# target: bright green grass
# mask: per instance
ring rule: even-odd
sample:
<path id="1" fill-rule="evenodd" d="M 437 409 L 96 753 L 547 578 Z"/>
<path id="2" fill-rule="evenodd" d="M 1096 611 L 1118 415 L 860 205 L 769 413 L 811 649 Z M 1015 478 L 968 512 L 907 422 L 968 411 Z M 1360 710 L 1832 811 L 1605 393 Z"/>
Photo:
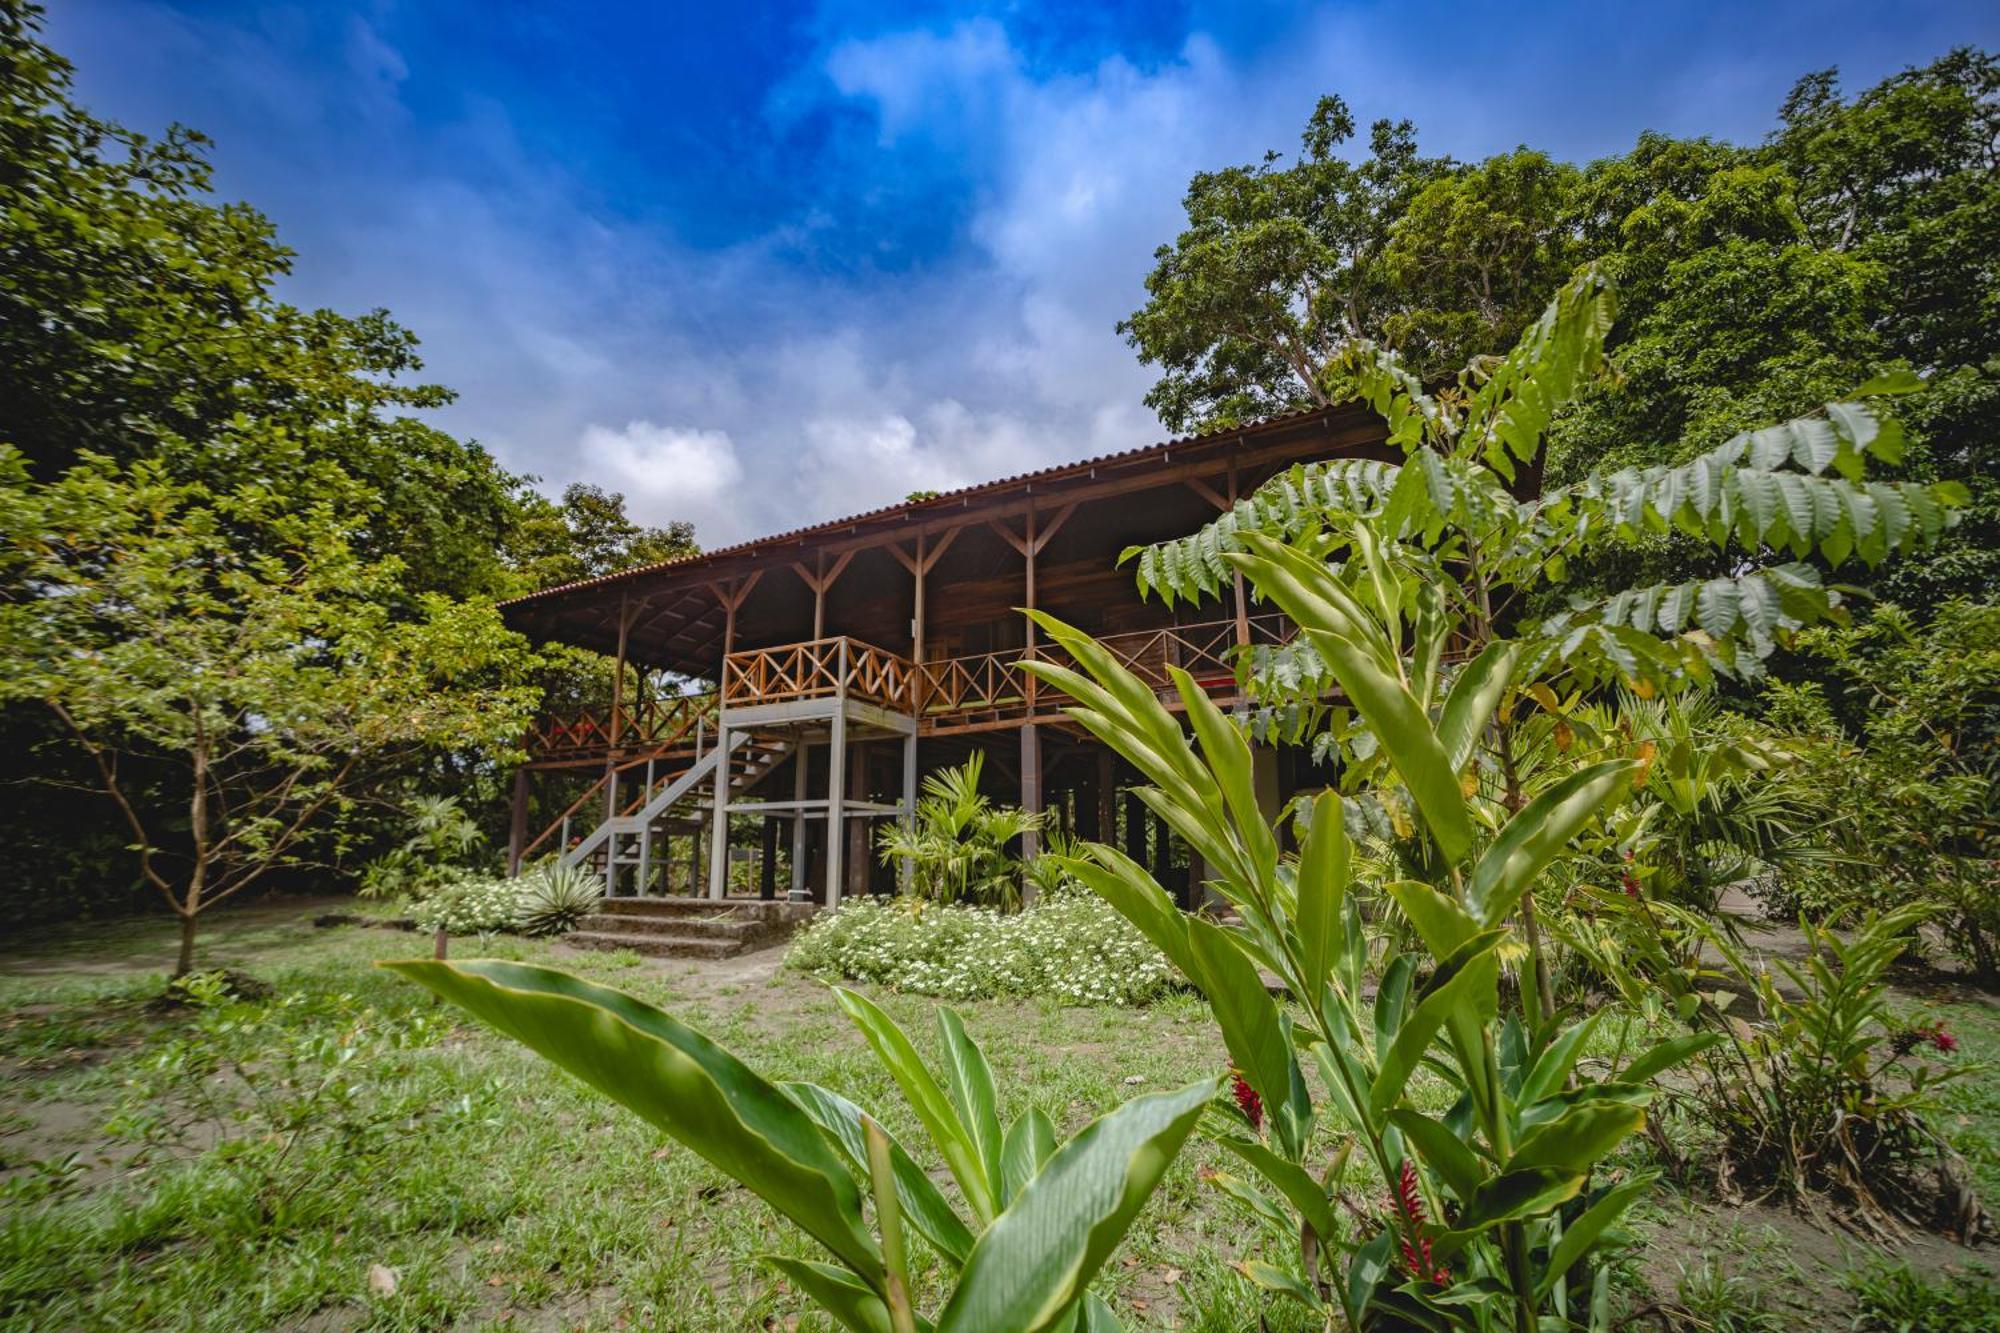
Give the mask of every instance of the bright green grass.
<path id="1" fill-rule="evenodd" d="M 512 1327 L 722 1329 L 826 1325 L 756 1262 L 762 1252 L 808 1253 L 807 1244 L 758 1201 L 687 1152 L 541 1061 L 369 964 L 429 952 L 427 937 L 356 927 L 315 930 L 301 909 L 219 915 L 203 935 L 202 964 L 239 966 L 300 1000 L 277 1040 L 312 1040 L 356 1023 L 407 1039 L 352 1062 L 356 1114 L 382 1120 L 381 1132 L 357 1146 L 337 1138 L 342 1116 L 327 1114 L 281 1160 L 280 1191 L 254 1169 L 276 1150 L 202 1129 L 190 1145 L 148 1152 L 105 1129 L 115 1116 L 153 1109 L 134 1097 L 188 1021 L 148 1011 L 164 971 L 130 971 L 124 960 L 172 958 L 171 929 L 151 922 L 92 927 L 33 942 L 32 955 L 0 960 L 0 1328 L 184 1329 Z M 694 968 L 506 939 L 454 942 L 454 951 L 552 962 L 673 1010 L 772 1077 L 821 1082 L 873 1108 L 920 1158 L 929 1158 L 912 1115 L 819 983 L 787 971 L 729 979 Z M 1037 1104 L 1067 1131 L 1133 1095 L 1216 1073 L 1226 1061 L 1219 1035 L 1199 1003 L 1183 995 L 1146 1009 L 1080 1009 L 1026 1001 L 956 1005 L 994 1064 L 1006 1117 Z M 1298 1328 L 1291 1311 L 1260 1296 L 1232 1271 L 1251 1229 L 1200 1173 L 1234 1163 L 1197 1138 L 1179 1160 L 1100 1283 L 1131 1326 L 1213 1330 Z M 1989 1081 L 1955 1092 L 1953 1134 L 1987 1179 L 1999 1166 L 2000 1110 Z M 1969 1048 L 2000 1055 L 2000 1024 L 1986 1007 L 1956 1006 L 1945 1015 Z M 928 1051 L 935 1000 L 876 993 Z M 371 1266 L 395 1270 L 393 1294 L 370 1292 Z M 1364 1202 L 1381 1191 L 1361 1167 L 1348 1178 Z M 1321 1127 L 1321 1161 L 1331 1156 L 1336 1135 Z"/>

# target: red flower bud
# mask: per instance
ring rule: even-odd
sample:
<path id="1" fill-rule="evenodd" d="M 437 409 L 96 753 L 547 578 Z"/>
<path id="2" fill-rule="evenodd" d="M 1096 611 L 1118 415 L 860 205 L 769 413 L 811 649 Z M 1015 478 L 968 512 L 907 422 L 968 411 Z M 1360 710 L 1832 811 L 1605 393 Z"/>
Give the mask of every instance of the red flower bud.
<path id="1" fill-rule="evenodd" d="M 1231 1069 L 1231 1091 L 1237 1105 L 1256 1131 L 1261 1132 L 1264 1112 L 1260 1095 L 1244 1079 L 1239 1071 Z"/>

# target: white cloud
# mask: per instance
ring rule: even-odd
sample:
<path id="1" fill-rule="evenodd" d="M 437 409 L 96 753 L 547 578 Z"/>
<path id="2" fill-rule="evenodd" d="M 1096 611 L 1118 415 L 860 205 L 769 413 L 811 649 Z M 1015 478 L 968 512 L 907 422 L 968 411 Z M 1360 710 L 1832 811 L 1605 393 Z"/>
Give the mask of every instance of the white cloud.
<path id="1" fill-rule="evenodd" d="M 745 470 L 731 437 L 723 431 L 677 428 L 634 419 L 617 429 L 595 424 L 585 427 L 577 441 L 577 476 L 626 495 L 630 515 L 647 523 L 689 518 L 716 545 L 756 534 L 737 530 L 734 519 L 740 508 Z"/>

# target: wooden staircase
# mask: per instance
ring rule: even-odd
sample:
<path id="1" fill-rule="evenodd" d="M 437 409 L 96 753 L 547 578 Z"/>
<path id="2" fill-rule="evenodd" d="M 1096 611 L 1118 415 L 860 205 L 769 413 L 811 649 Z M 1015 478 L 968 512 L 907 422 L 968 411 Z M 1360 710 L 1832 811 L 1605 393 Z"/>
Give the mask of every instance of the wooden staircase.
<path id="1" fill-rule="evenodd" d="M 782 943 L 799 923 L 814 914 L 815 904 L 777 900 L 681 897 L 605 898 L 598 911 L 563 939 L 572 946 L 611 951 L 626 950 L 652 957 L 721 960 Z"/>

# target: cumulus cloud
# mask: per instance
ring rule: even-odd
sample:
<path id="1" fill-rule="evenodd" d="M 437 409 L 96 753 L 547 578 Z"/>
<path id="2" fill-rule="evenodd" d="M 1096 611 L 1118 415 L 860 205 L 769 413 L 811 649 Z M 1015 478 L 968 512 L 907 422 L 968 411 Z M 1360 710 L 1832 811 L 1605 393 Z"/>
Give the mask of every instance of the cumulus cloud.
<path id="1" fill-rule="evenodd" d="M 577 442 L 577 474 L 627 496 L 629 514 L 642 521 L 657 523 L 688 518 L 715 541 L 728 542 L 755 534 L 740 531 L 733 517 L 739 508 L 745 469 L 727 432 L 662 426 L 646 420 L 634 420 L 617 429 L 595 424 L 585 427 Z"/>
<path id="2" fill-rule="evenodd" d="M 1683 22 L 1699 41 L 1648 41 L 1612 11 L 1581 3 L 1562 21 L 1492 28 L 1479 56 L 1440 80 L 1435 33 L 1464 28 L 1435 4 L 1283 13 L 1196 4 L 1181 34 L 1134 55 L 1069 52 L 1058 59 L 1018 37 L 1024 14 L 902 25 L 870 8 L 805 22 L 825 38 L 788 51 L 758 109 L 705 123 L 665 85 L 647 106 L 586 105 L 561 135 L 709 134 L 747 171 L 803 125 L 830 126 L 775 175 L 773 215 L 755 226 L 698 237 L 663 205 L 652 210 L 647 173 L 679 170 L 669 153 L 635 166 L 630 155 L 562 136 L 502 92 L 444 81 L 462 43 L 400 50 L 395 5 L 371 9 L 372 20 L 272 7 L 249 20 L 157 0 L 55 7 L 55 43 L 77 58 L 86 101 L 134 125 L 197 124 L 217 137 L 218 182 L 268 211 L 300 256 L 286 296 L 351 311 L 386 305 L 423 338 L 428 374 L 461 392 L 439 419 L 555 491 L 573 479 L 620 489 L 649 521 L 692 519 L 704 544 L 716 545 L 1159 437 L 1139 363 L 1113 326 L 1142 301 L 1152 248 L 1176 234 L 1186 180 L 1197 171 L 1290 148 L 1315 98 L 1341 91 L 1364 121 L 1379 114 L 1415 116 L 1427 145 L 1463 157 L 1527 141 L 1581 157 L 1626 146 L 1641 126 L 1755 138 L 1803 68 L 1849 60 L 1852 86 L 1963 36 L 1913 19 L 1855 63 L 1858 24 L 1826 22 L 1809 4 L 1744 38 L 1739 24 Z M 595 88 L 550 29 L 552 72 Z"/>

